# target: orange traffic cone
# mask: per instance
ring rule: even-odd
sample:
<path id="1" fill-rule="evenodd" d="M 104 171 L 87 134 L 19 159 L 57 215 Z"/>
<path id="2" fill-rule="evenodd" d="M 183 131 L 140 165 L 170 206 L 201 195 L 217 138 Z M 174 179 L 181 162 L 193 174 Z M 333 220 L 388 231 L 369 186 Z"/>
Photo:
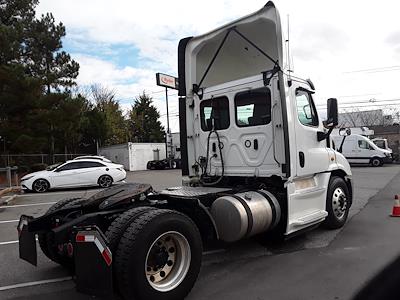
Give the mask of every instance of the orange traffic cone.
<path id="1" fill-rule="evenodd" d="M 400 217 L 400 202 L 399 197 L 400 196 L 396 195 L 395 196 L 394 206 L 393 207 L 391 216 L 394 217 Z"/>

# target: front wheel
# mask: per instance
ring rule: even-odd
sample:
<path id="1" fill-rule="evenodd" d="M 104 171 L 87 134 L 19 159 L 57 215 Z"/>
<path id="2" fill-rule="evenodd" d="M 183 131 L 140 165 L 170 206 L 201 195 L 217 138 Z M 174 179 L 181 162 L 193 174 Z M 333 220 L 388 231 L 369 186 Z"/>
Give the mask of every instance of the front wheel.
<path id="1" fill-rule="evenodd" d="M 116 269 L 118 288 L 124 299 L 148 299 L 171 300 L 183 299 L 191 290 L 196 280 L 200 270 L 202 255 L 202 244 L 200 234 L 196 226 L 191 219 L 181 213 L 169 210 L 155 209 L 144 213 L 134 220 L 128 228 L 121 239 L 117 252 L 115 265 Z"/>
<path id="2" fill-rule="evenodd" d="M 383 165 L 383 161 L 379 158 L 372 158 L 371 161 L 371 165 L 374 167 L 378 167 L 382 165 Z"/>
<path id="3" fill-rule="evenodd" d="M 326 208 L 328 215 L 324 222 L 325 227 L 332 229 L 337 229 L 342 227 L 345 223 L 347 219 L 350 207 L 350 194 L 347 186 L 343 178 L 334 176 L 330 179 L 329 184 L 326 202 Z"/>
<path id="4" fill-rule="evenodd" d="M 37 193 L 43 193 L 48 191 L 50 187 L 50 185 L 48 181 L 44 179 L 38 179 L 34 181 L 32 185 L 32 190 Z"/>
<path id="5" fill-rule="evenodd" d="M 113 182 L 113 179 L 108 175 L 102 175 L 98 180 L 98 182 L 99 186 L 103 188 L 107 188 L 111 186 Z"/>

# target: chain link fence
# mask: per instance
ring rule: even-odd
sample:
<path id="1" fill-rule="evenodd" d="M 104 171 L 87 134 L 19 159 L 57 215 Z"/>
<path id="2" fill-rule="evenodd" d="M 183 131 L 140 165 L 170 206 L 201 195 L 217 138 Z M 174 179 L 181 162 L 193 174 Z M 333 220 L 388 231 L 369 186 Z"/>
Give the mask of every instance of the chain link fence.
<path id="1" fill-rule="evenodd" d="M 20 173 L 24 173 L 32 171 L 36 171 L 44 168 L 49 165 L 62 162 L 73 159 L 78 156 L 89 155 L 87 154 L 79 154 L 75 153 L 75 154 L 22 154 L 6 154 L 0 155 L 0 167 L 18 166 L 20 170 Z"/>
<path id="2" fill-rule="evenodd" d="M 0 190 L 11 187 L 15 187 L 19 186 L 20 181 L 20 177 L 18 173 L 18 167 L 7 167 L 3 168 L 0 168 Z"/>

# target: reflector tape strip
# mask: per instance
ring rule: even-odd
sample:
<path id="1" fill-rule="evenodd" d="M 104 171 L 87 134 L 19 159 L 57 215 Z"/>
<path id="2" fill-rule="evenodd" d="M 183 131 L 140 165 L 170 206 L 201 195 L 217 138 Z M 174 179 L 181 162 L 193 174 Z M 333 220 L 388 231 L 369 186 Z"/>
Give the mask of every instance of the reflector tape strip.
<path id="1" fill-rule="evenodd" d="M 107 247 L 102 253 L 102 255 L 108 266 L 110 266 L 112 262 L 112 258 L 111 254 L 108 249 Z"/>
<path id="2" fill-rule="evenodd" d="M 83 235 L 76 235 L 76 242 L 85 242 L 85 236 Z"/>
<path id="3" fill-rule="evenodd" d="M 108 266 L 110 266 L 112 262 L 112 254 L 108 247 L 107 246 L 102 244 L 101 240 L 100 240 L 94 235 L 77 234 L 75 238 L 76 242 L 91 242 L 95 244 Z"/>
<path id="4" fill-rule="evenodd" d="M 94 242 L 95 240 L 95 236 L 93 235 L 85 235 L 85 242 Z"/>
<path id="5" fill-rule="evenodd" d="M 96 239 L 98 238 L 94 239 L 94 242 L 98 249 L 99 249 L 100 253 L 103 253 L 104 249 L 103 245 L 102 245 L 98 239 Z"/>

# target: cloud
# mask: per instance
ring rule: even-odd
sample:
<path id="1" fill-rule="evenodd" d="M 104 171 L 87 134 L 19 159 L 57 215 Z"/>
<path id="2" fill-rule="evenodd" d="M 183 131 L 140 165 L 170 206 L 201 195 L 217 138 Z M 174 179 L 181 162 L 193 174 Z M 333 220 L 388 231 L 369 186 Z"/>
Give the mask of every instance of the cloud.
<path id="1" fill-rule="evenodd" d="M 116 97 L 125 113 L 129 110 L 134 102 L 135 98 L 144 92 L 153 98 L 154 103 L 161 115 L 161 121 L 166 129 L 167 125 L 166 114 L 165 92 L 164 88 L 155 86 L 155 74 L 152 70 L 129 67 L 119 67 L 111 62 L 97 57 L 79 54 L 72 54 L 72 57 L 80 62 L 80 74 L 78 78 L 78 84 L 81 86 L 89 86 L 93 84 L 100 84 L 116 92 Z M 172 120 L 177 119 L 178 109 L 177 91 L 173 90 L 169 90 L 169 108 L 172 131 L 177 132 L 179 127 L 178 122 L 172 122 Z"/>
<path id="2" fill-rule="evenodd" d="M 171 0 L 165 1 L 90 0 L 41 0 L 38 9 L 38 13 L 53 12 L 55 18 L 66 25 L 67 33 L 65 44 L 74 50 L 74 58 L 82 65 L 78 81 L 84 83 L 98 82 L 115 88 L 124 105 L 144 90 L 150 93 L 163 90 L 155 85 L 155 72 L 164 72 L 173 75 L 177 75 L 177 46 L 180 38 L 201 34 L 232 20 L 260 9 L 268 1 L 264 0 L 243 1 L 239 0 L 216 1 L 212 0 L 192 1 Z M 398 13 L 400 6 L 397 0 L 388 0 L 381 3 L 372 0 L 358 1 L 339 0 L 330 2 L 317 0 L 277 0 L 275 4 L 280 10 L 283 30 L 286 35 L 286 14 L 290 15 L 290 33 L 295 72 L 303 77 L 311 77 L 317 88 L 317 102 L 324 105 L 328 97 L 364 94 L 377 94 L 384 98 L 398 96 L 397 82 L 398 74 L 394 72 L 347 74 L 346 71 L 400 65 L 400 31 L 395 30 L 398 26 Z M 163 93 L 154 93 L 153 96 L 161 114 L 165 114 L 165 102 Z M 176 96 L 171 96 L 170 105 L 177 105 Z M 345 101 L 353 101 L 346 97 Z"/>
<path id="3" fill-rule="evenodd" d="M 304 25 L 299 33 L 293 41 L 294 45 L 293 50 L 293 54 L 299 59 L 307 61 L 314 60 L 320 60 L 327 59 L 327 56 L 340 55 L 346 52 L 350 38 L 346 33 L 346 32 L 330 24 L 318 23 L 308 23 Z"/>

